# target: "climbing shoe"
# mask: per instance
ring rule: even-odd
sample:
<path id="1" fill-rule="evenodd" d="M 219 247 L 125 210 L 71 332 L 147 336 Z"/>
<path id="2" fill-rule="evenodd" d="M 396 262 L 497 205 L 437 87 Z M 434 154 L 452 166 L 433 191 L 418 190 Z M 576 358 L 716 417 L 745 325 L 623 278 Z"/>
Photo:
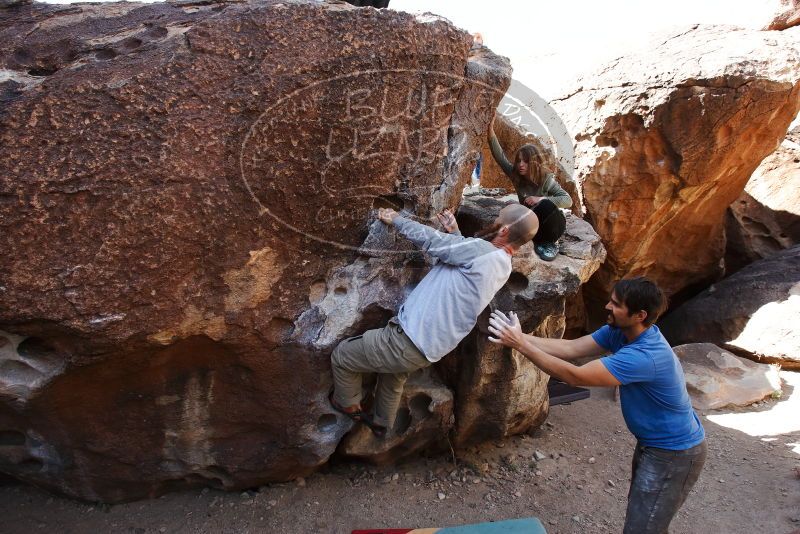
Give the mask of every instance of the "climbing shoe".
<path id="1" fill-rule="evenodd" d="M 535 252 L 542 260 L 547 261 L 553 261 L 557 256 L 559 251 L 559 247 L 554 243 L 539 243 L 534 245 Z"/>

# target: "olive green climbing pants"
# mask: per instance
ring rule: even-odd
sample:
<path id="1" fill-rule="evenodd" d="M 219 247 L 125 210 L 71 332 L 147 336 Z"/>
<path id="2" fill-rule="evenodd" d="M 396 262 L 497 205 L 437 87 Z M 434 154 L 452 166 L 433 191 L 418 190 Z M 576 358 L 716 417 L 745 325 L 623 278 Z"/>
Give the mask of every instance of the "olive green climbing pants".
<path id="1" fill-rule="evenodd" d="M 346 407 L 358 404 L 362 398 L 362 380 L 364 374 L 373 373 L 378 374 L 375 396 L 375 406 L 374 423 L 389 429 L 393 426 L 405 383 L 410 373 L 431 364 L 403 331 L 396 318 L 392 318 L 386 327 L 367 331 L 362 335 L 348 338 L 339 343 L 332 353 L 331 360 L 334 383 L 334 400 L 339 404 Z"/>

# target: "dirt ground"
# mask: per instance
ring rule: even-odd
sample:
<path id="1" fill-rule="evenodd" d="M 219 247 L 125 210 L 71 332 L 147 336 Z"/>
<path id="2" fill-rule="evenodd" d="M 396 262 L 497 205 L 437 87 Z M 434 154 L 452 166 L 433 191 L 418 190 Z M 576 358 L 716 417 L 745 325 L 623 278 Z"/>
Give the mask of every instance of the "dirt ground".
<path id="1" fill-rule="evenodd" d="M 254 491 L 229 493 L 207 489 L 173 493 L 154 500 L 111 506 L 86 504 L 50 495 L 30 486 L 17 485 L 0 487 L 0 532 L 9 534 L 42 532 L 73 533 L 121 532 L 138 534 L 171 532 L 190 533 L 349 533 L 351 529 L 446 526 L 530 516 L 541 518 L 549 533 L 620 533 L 624 516 L 633 442 L 610 389 L 594 388 L 590 399 L 554 407 L 546 424 L 533 433 L 458 452 L 455 465 L 451 455 L 412 459 L 394 467 L 378 468 L 362 464 L 335 462 L 305 480 L 265 486 Z M 709 456 L 703 473 L 688 500 L 672 524 L 671 533 L 734 533 L 785 534 L 800 530 L 800 422 L 800 374 L 781 373 L 785 380 L 783 396 L 745 409 L 714 411 L 701 416 L 708 435 Z"/>

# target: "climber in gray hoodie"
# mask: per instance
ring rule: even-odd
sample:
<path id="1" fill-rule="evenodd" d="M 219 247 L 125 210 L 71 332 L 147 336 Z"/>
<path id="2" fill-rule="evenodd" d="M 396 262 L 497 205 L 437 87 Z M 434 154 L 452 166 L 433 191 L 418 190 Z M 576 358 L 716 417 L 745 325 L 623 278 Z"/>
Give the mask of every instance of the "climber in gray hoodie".
<path id="1" fill-rule="evenodd" d="M 390 319 L 388 325 L 342 341 L 334 350 L 331 359 L 335 387 L 329 400 L 334 408 L 354 420 L 364 422 L 381 438 L 393 425 L 405 382 L 410 372 L 433 364 L 450 352 L 473 328 L 479 315 L 507 280 L 511 272 L 511 256 L 523 245 L 532 239 L 539 227 L 535 214 L 522 205 L 514 203 L 503 208 L 491 226 L 474 237 L 461 237 L 454 215 L 448 209 L 437 216 L 446 233 L 408 219 L 389 209 L 380 209 L 378 216 L 383 223 L 396 228 L 398 232 L 438 261 L 411 293 L 394 318 Z M 374 415 L 366 414 L 362 407 L 362 376 L 367 373 L 378 373 Z"/>

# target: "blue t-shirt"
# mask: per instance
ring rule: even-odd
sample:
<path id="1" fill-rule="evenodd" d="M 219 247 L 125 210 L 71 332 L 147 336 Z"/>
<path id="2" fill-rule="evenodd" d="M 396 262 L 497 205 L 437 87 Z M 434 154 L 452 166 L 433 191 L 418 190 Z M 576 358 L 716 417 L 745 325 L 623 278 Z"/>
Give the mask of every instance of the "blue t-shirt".
<path id="1" fill-rule="evenodd" d="M 606 368 L 620 383 L 620 399 L 623 416 L 630 431 L 642 445 L 673 450 L 688 449 L 702 442 L 705 436 L 704 430 L 693 408 L 686 388 L 684 374 L 679 360 L 658 328 L 653 325 L 640 334 L 633 342 L 629 343 L 619 328 L 605 325 L 592 334 L 593 341 L 613 354 L 600 359 Z"/>

